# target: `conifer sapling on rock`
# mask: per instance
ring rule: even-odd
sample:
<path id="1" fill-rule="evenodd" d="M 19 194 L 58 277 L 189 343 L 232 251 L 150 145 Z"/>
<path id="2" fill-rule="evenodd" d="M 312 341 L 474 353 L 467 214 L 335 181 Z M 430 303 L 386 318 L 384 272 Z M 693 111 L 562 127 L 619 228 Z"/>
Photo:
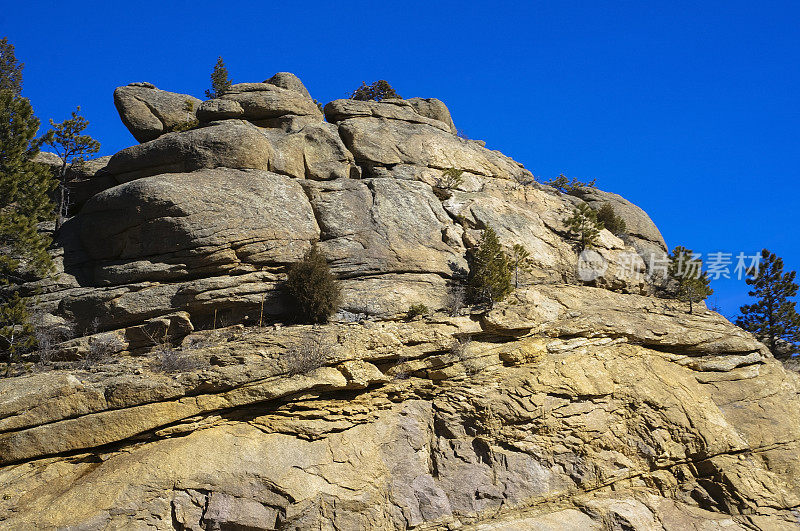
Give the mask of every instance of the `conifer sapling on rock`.
<path id="1" fill-rule="evenodd" d="M 691 250 L 677 245 L 669 257 L 669 262 L 667 270 L 668 276 L 677 282 L 677 298 L 682 301 L 689 302 L 689 313 L 693 313 L 693 304 L 703 301 L 713 293 L 713 289 L 709 286 L 710 280 L 706 272 L 702 270 L 702 260 Z"/>
<path id="2" fill-rule="evenodd" d="M 232 83 L 228 76 L 228 71 L 221 56 L 219 56 L 211 75 L 211 90 L 206 90 L 205 93 L 206 98 L 211 99 L 217 98 L 219 97 L 231 88 Z"/>
<path id="3" fill-rule="evenodd" d="M 503 300 L 513 290 L 512 281 L 513 270 L 510 260 L 501 245 L 495 231 L 488 226 L 484 231 L 476 248 L 470 251 L 468 258 L 470 268 L 467 280 L 468 294 L 473 303 L 487 304 L 491 307 L 495 303 Z"/>
<path id="4" fill-rule="evenodd" d="M 597 219 L 597 214 L 585 201 L 574 208 L 572 216 L 564 220 L 569 230 L 577 236 L 579 250 L 581 251 L 594 246 L 600 231 L 604 228 L 601 222 Z"/>

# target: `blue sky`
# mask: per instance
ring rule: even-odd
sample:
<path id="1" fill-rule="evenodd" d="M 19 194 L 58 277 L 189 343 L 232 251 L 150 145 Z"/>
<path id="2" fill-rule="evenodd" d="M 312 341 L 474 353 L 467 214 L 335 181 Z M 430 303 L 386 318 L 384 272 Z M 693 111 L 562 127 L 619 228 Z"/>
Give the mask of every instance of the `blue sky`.
<path id="1" fill-rule="evenodd" d="M 112 97 L 114 87 L 136 81 L 149 81 L 164 89 L 203 97 L 216 56 L 223 55 L 234 82 L 262 81 L 277 71 L 296 72 L 316 99 L 325 102 L 344 96 L 363 82 L 386 78 L 402 96 L 438 97 L 448 104 L 458 128 L 521 162 L 544 181 L 560 173 L 598 182 L 599 188 L 619 193 L 648 211 L 671 247 L 680 244 L 703 253 L 719 251 L 753 254 L 764 246 L 784 257 L 788 269 L 800 269 L 796 219 L 800 198 L 794 187 L 800 180 L 800 2 L 566 2 L 288 2 L 278 7 L 277 2 L 50 2 L 6 3 L 0 14 L 0 35 L 9 36 L 25 66 L 24 94 L 31 99 L 40 118 L 63 120 L 77 104 L 91 122 L 90 133 L 103 143 L 102 154 L 110 154 L 135 142 L 117 117 Z M 730 317 L 747 298 L 743 281 L 714 281 L 717 294 L 710 299 Z"/>

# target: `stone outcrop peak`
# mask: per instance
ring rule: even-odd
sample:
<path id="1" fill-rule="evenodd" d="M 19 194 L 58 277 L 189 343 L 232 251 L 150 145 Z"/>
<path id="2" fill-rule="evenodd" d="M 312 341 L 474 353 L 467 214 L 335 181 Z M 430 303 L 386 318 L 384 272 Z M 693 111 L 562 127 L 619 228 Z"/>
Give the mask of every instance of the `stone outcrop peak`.
<path id="1" fill-rule="evenodd" d="M 432 97 L 375 101 L 334 100 L 320 109 L 300 79 L 283 71 L 260 83 L 242 83 L 206 102 L 137 82 L 114 90 L 114 104 L 138 144 L 74 170 L 71 216 L 56 237 L 56 277 L 15 287 L 24 294 L 37 294 L 37 313 L 50 329 L 74 335 L 42 352 L 47 369 L 0 380 L 0 526 L 10 529 L 553 529 L 796 529 L 800 503 L 800 377 L 777 362 L 762 344 L 715 312 L 665 298 L 647 274 L 650 256 L 668 248 L 648 214 L 619 195 L 588 187 L 567 195 L 534 181 L 530 170 L 482 142 L 461 138 L 445 103 Z M 514 294 L 489 309 L 460 309 L 457 299 L 471 249 L 489 226 L 507 249 L 522 244 L 531 254 Z M 291 325 L 281 289 L 287 271 L 315 242 L 342 283 L 343 306 L 329 325 Z M 564 221 L 582 200 L 594 208 L 610 203 L 628 226 L 624 235 L 602 230 L 593 251 L 607 267 L 595 275 L 577 275 L 578 252 Z M 460 182 L 443 190 L 442 174 L 452 168 L 461 172 Z M 425 317 L 403 319 L 411 305 L 425 305 Z"/>

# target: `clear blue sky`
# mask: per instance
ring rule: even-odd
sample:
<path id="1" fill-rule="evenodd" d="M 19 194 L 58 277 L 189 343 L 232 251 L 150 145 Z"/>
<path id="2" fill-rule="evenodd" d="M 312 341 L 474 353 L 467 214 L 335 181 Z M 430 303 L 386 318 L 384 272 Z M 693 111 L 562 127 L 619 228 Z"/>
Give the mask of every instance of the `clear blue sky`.
<path id="1" fill-rule="evenodd" d="M 234 82 L 262 81 L 277 71 L 296 72 L 316 99 L 325 102 L 344 96 L 362 82 L 385 78 L 404 96 L 437 97 L 448 103 L 457 127 L 521 162 L 543 180 L 561 173 L 597 182 L 601 189 L 617 192 L 644 208 L 659 226 L 670 247 L 680 244 L 704 253 L 718 251 L 754 253 L 764 246 L 783 256 L 789 269 L 800 269 L 796 218 L 800 201 L 795 187 L 800 179 L 800 3 L 760 1 L 640 2 L 315 2 L 149 2 L 6 2 L 0 14 L 0 36 L 8 35 L 25 65 L 24 91 L 42 119 L 63 120 L 78 103 L 91 123 L 90 133 L 103 143 L 102 154 L 110 154 L 135 142 L 118 118 L 111 99 L 114 87 L 136 81 L 149 81 L 164 89 L 202 96 L 217 55 L 223 55 Z M 722 312 L 731 317 L 747 299 L 743 281 L 713 282 Z"/>

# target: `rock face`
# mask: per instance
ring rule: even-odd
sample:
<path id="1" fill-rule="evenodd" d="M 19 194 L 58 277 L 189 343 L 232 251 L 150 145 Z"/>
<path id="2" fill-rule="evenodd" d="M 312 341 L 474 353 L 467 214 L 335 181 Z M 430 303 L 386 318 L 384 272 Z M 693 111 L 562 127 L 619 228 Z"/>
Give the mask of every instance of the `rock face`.
<path id="1" fill-rule="evenodd" d="M 411 98 L 406 100 L 415 110 L 419 114 L 442 122 L 448 125 L 451 133 L 458 134 L 447 106 L 442 101 L 435 98 Z"/>
<path id="2" fill-rule="evenodd" d="M 166 121 L 151 122 L 152 139 L 72 171 L 83 192 L 57 237 L 55 278 L 13 287 L 37 298 L 37 317 L 48 325 L 35 368 L 13 366 L 18 376 L 0 379 L 0 521 L 8 529 L 535 529 L 748 529 L 796 529 L 800 507 L 800 376 L 781 367 L 762 344 L 715 312 L 652 296 L 646 253 L 667 250 L 659 231 L 644 211 L 617 195 L 588 188 L 566 196 L 536 182 L 523 166 L 478 142 L 458 138 L 446 105 L 434 99 L 329 102 L 323 117 L 299 78 L 280 72 L 263 83 L 238 84 L 222 97 L 197 104 L 197 128 L 172 133 Z M 465 257 L 487 227 L 495 229 L 504 248 L 521 244 L 531 253 L 512 296 L 490 308 L 462 309 L 458 293 L 469 266 Z M 343 285 L 343 307 L 328 325 L 289 324 L 282 288 L 287 270 L 316 241 Z M 580 256 L 564 221 L 582 199 L 595 208 L 610 202 L 629 228 L 621 238 L 602 230 L 595 246 Z M 140 85 L 118 88 L 129 122 L 139 104 L 155 109 L 163 91 Z M 424 304 L 428 312 L 417 320 L 400 319 L 412 305 Z M 443 171 L 462 170 L 458 182 L 445 183 Z"/>
<path id="3" fill-rule="evenodd" d="M 714 326 L 720 334 L 744 335 L 712 311 L 690 316 L 675 303 L 661 302 L 659 318 L 640 326 L 641 309 L 627 304 L 631 296 L 606 292 L 610 305 L 595 309 L 580 302 L 604 290 L 553 285 L 551 293 L 573 290 L 534 333 L 497 340 L 495 328 L 466 318 L 283 328 L 250 332 L 240 328 L 189 335 L 180 354 L 193 363 L 174 377 L 153 371 L 158 364 L 143 357 L 123 358 L 88 372 L 63 371 L 0 381 L 0 478 L 4 486 L 0 516 L 10 528 L 79 526 L 85 528 L 129 527 L 135 522 L 158 529 L 211 528 L 215 525 L 252 529 L 449 527 L 459 522 L 476 529 L 528 529 L 546 525 L 608 529 L 609 522 L 626 529 L 789 529 L 796 524 L 792 509 L 800 504 L 798 382 L 751 339 L 705 353 L 701 344 L 714 342 L 717 332 L 704 336 L 702 330 Z M 558 315 L 592 316 L 613 307 L 620 315 L 587 338 L 554 323 Z M 310 340 L 324 348 L 319 366 L 297 375 L 292 368 Z M 683 354 L 669 335 L 685 327 L 699 334 Z M 521 304 L 511 301 L 494 309 L 494 315 L 515 311 Z M 451 348 L 453 337 L 472 337 L 458 349 Z M 713 364 L 721 357 L 739 360 L 725 367 Z M 541 295 L 523 290 L 519 299 L 529 301 Z M 530 325 L 513 317 L 513 330 Z M 682 322 L 671 319 L 670 314 L 686 314 Z M 753 349 L 745 360 L 741 348 Z"/>
<path id="4" fill-rule="evenodd" d="M 133 83 L 126 86 L 117 88 L 114 92 L 114 103 L 124 124 L 139 142 L 144 142 L 155 139 L 162 134 L 172 131 L 175 127 L 192 121 L 196 118 L 196 113 L 201 101 L 193 96 L 164 91 L 149 83 Z"/>

